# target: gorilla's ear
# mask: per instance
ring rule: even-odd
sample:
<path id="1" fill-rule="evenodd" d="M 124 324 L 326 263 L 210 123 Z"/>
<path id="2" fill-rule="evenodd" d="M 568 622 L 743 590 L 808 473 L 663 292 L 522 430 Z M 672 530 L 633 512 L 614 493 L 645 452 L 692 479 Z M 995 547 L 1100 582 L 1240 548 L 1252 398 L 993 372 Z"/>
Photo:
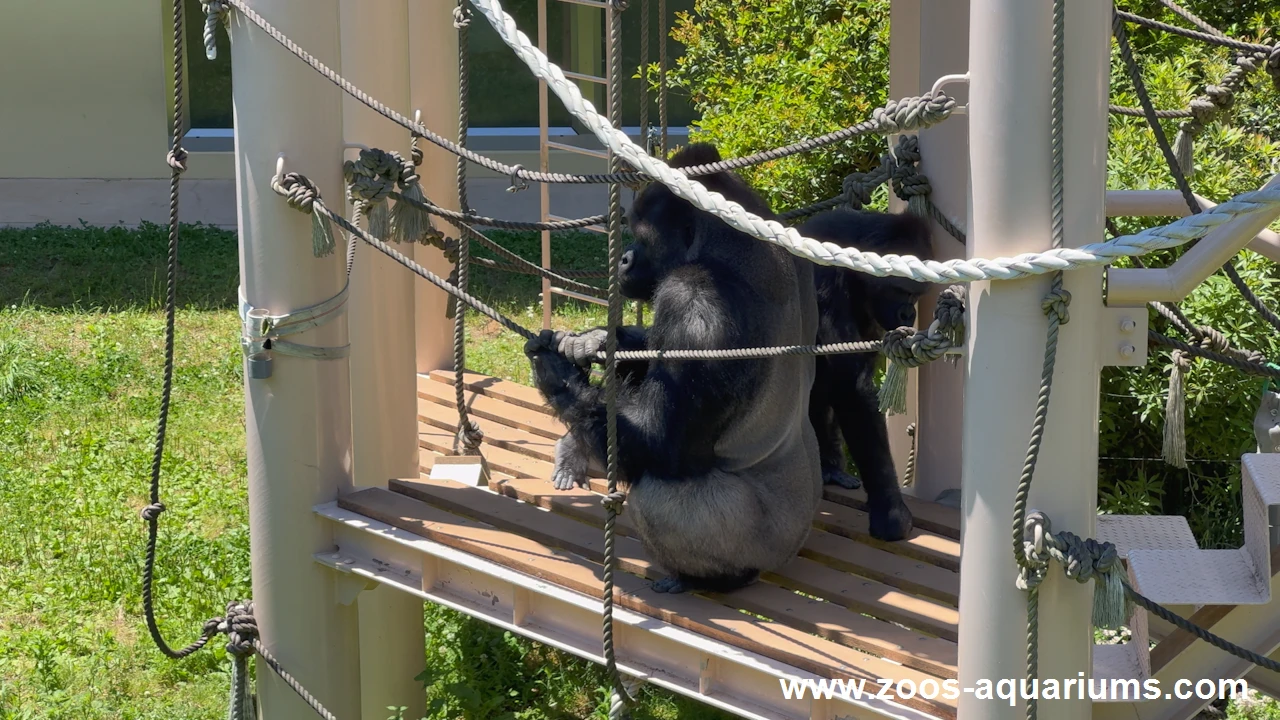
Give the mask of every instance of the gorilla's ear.
<path id="1" fill-rule="evenodd" d="M 721 157 L 715 145 L 710 143 L 691 143 L 674 154 L 668 164 L 676 168 L 698 166 L 721 161 Z"/>

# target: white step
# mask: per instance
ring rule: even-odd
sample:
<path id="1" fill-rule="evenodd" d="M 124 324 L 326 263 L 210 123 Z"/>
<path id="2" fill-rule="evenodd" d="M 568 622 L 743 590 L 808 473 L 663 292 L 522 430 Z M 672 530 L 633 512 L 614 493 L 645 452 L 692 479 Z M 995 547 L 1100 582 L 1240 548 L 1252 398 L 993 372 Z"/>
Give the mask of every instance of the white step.
<path id="1" fill-rule="evenodd" d="M 1242 479 L 1244 546 L 1237 549 L 1207 549 L 1162 546 L 1132 547 L 1127 553 L 1130 570 L 1136 589 L 1155 602 L 1166 605 L 1241 605 L 1268 604 L 1271 599 L 1271 572 L 1270 556 L 1272 544 L 1271 518 L 1280 504 L 1280 455 L 1252 453 L 1242 456 Z"/>
<path id="2" fill-rule="evenodd" d="M 1199 548 L 1185 518 L 1181 516 L 1148 516 L 1102 515 L 1097 518 L 1096 536 L 1099 541 L 1115 544 L 1119 558 L 1127 559 L 1130 551 L 1136 549 L 1166 549 L 1187 550 Z"/>

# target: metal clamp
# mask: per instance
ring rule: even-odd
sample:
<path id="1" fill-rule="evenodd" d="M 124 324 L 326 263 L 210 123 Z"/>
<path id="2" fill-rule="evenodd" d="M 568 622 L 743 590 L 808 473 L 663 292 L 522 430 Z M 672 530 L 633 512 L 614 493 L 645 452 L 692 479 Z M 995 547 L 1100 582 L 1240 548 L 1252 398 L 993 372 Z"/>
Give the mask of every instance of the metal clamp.
<path id="1" fill-rule="evenodd" d="M 318 347 L 289 342 L 279 338 L 313 329 L 328 322 L 346 311 L 349 283 L 333 297 L 309 307 L 290 313 L 274 315 L 262 308 L 255 308 L 247 302 L 242 286 L 239 290 L 239 310 L 242 323 L 241 343 L 247 364 L 247 374 L 250 379 L 266 379 L 272 376 L 272 353 L 317 360 L 341 359 L 349 356 L 350 344 L 337 347 Z"/>

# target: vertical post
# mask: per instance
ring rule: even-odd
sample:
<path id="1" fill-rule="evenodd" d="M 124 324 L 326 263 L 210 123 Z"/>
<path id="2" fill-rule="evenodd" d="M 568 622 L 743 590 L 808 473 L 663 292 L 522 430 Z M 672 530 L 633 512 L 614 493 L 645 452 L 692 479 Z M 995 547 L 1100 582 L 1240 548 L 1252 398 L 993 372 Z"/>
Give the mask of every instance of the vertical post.
<path id="1" fill-rule="evenodd" d="M 542 172 L 549 172 L 549 148 L 547 144 L 549 131 L 549 90 L 545 80 L 538 79 L 539 127 L 539 167 Z M 548 51 L 548 31 L 547 0 L 537 0 L 537 40 L 539 48 L 545 55 Z M 549 278 L 543 277 L 541 284 L 541 291 L 543 307 L 543 329 L 550 329 L 552 316 L 554 299 Z M 540 221 L 547 222 L 550 218 L 550 186 L 546 183 L 538 183 L 540 202 Z M 548 270 L 552 265 L 551 232 L 544 230 L 541 234 L 541 265 Z"/>
<path id="2" fill-rule="evenodd" d="M 333 534 L 312 512 L 315 505 L 331 501 L 351 486 L 349 363 L 345 360 L 311 360 L 276 354 L 271 378 L 246 381 L 246 439 L 253 594 L 262 641 L 286 668 L 338 717 L 357 717 L 360 702 L 355 609 L 338 605 L 331 573 L 314 562 L 312 554 L 333 549 Z M 236 120 L 236 170 L 239 216 L 240 271 L 247 302 L 275 314 L 295 311 L 338 295 L 346 283 L 341 252 L 320 260 L 311 256 L 310 218 L 288 207 L 269 187 L 279 153 L 285 153 L 289 168 L 311 177 L 325 198 L 341 208 L 342 188 L 339 163 L 342 139 L 340 99 L 330 83 L 294 58 L 240 14 L 232 13 L 233 102 Z M 338 0 L 252 0 L 249 5 L 327 65 L 339 66 Z M 270 671 L 263 671 L 258 686 L 262 716 L 278 720 L 310 720 L 315 713 Z M 347 319 L 343 316 L 290 339 L 313 346 L 341 346 L 347 343 Z"/>
<path id="3" fill-rule="evenodd" d="M 1044 355 L 1046 319 L 1040 308 L 1050 281 L 1047 277 L 971 284 L 963 445 L 963 506 L 959 682 L 968 687 L 983 679 L 1020 678 L 1025 672 L 1025 594 L 1015 588 L 1016 569 L 1010 537 L 1013 499 L 1025 456 Z M 971 256 L 1007 256 L 1050 248 L 1050 64 L 1051 0 L 972 0 L 970 42 Z M 1064 285 L 1073 295 L 1070 324 L 1062 326 L 1045 438 L 1029 506 L 1046 513 L 1055 527 L 1090 537 L 1095 527 L 1099 361 L 1095 331 L 1101 304 L 1101 269 L 1067 271 Z M 1064 235 L 1068 246 L 1091 242 L 1102 236 L 1106 151 L 1110 0 L 1071 0 L 1066 7 Z M 1060 568 L 1054 566 L 1040 592 L 1040 676 L 1067 680 L 1089 675 L 1091 661 L 1091 587 L 1065 580 Z M 965 693 L 959 700 L 960 720 L 1020 718 L 1021 710 Z M 1040 700 L 1040 717 L 1082 719 L 1091 716 L 1091 702 L 1074 687 L 1068 700 Z"/>
<path id="4" fill-rule="evenodd" d="M 419 475 L 415 359 L 414 276 L 386 256 L 362 242 L 357 242 L 350 280 L 351 402 L 354 486 L 359 487 L 386 487 L 390 478 L 415 478 Z M 359 618 L 361 713 L 363 720 L 386 720 L 388 706 L 407 706 L 406 717 L 420 717 L 424 708 L 424 691 L 414 679 L 426 666 L 421 600 L 395 590 L 380 586 L 360 594 L 355 602 Z M 404 0 L 340 0 L 340 33 L 344 75 L 356 85 L 396 109 L 409 109 L 408 3 Z M 409 159 L 410 133 L 350 97 L 343 95 L 344 140 L 399 153 Z M 398 249 L 412 256 L 416 249 L 405 244 Z"/>
<path id="5" fill-rule="evenodd" d="M 945 361 L 925 364 L 909 375 L 907 414 L 888 417 L 891 446 L 896 467 L 902 472 L 910 445 L 905 426 L 916 421 L 917 466 L 915 483 L 903 492 L 932 501 L 945 491 L 960 488 L 961 432 L 954 419 L 961 416 L 963 399 L 963 370 L 960 365 Z M 968 71 L 969 0 L 895 0 L 892 5 L 890 95 L 895 98 L 924 94 L 940 76 Z M 962 226 L 967 225 L 966 200 L 968 177 L 968 116 L 955 114 L 942 124 L 918 131 L 922 158 L 919 171 L 931 180 L 933 203 Z M 935 259 L 942 260 L 965 257 L 965 247 L 933 221 L 932 226 Z M 945 285 L 932 285 L 918 304 L 920 328 L 931 322 L 937 297 Z M 968 88 L 958 82 L 944 88 L 961 105 L 968 101 Z M 905 203 L 891 194 L 891 206 L 895 212 L 905 210 Z"/>
<path id="6" fill-rule="evenodd" d="M 410 104 L 422 113 L 421 122 L 434 132 L 446 138 L 457 140 L 458 106 L 458 38 L 453 23 L 454 2 L 434 1 L 409 3 Z M 416 370 L 423 373 L 452 366 L 452 323 L 445 318 L 453 297 L 423 281 L 415 284 L 416 325 Z M 433 203 L 449 209 L 459 210 L 456 176 L 456 156 L 423 139 L 419 144 L 424 153 L 424 161 L 419 170 L 423 192 Z M 441 277 L 449 276 L 451 266 L 439 249 L 418 247 L 414 259 Z M 451 226 L 439 224 L 437 218 L 437 226 L 452 235 Z"/>

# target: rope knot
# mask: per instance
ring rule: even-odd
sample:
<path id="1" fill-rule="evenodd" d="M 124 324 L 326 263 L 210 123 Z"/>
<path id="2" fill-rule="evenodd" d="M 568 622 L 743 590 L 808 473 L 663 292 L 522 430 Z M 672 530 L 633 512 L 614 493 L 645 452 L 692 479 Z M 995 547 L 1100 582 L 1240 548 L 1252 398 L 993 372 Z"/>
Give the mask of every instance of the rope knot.
<path id="1" fill-rule="evenodd" d="M 1277 43 L 1268 56 L 1266 64 L 1266 69 L 1272 80 L 1277 90 L 1280 91 L 1280 43 Z"/>
<path id="2" fill-rule="evenodd" d="M 254 644 L 258 636 L 258 627 L 253 613 L 254 609 L 252 601 L 230 602 L 224 617 L 218 627 L 219 632 L 226 634 L 228 638 L 226 649 L 228 653 L 238 657 L 246 657 L 254 653 Z"/>
<path id="3" fill-rule="evenodd" d="M 465 454 L 470 455 L 478 454 L 485 435 L 474 422 L 468 420 L 466 423 L 459 431 L 456 438 L 456 446 L 461 448 Z"/>
<path id="4" fill-rule="evenodd" d="M 149 522 L 157 520 L 166 509 L 163 503 L 157 502 L 145 506 L 140 512 L 141 517 L 145 520 Z"/>
<path id="5" fill-rule="evenodd" d="M 607 509 L 616 514 L 621 513 L 625 504 L 626 494 L 620 491 L 616 491 L 603 496 L 600 503 Z"/>
<path id="6" fill-rule="evenodd" d="M 1064 289 L 1051 290 L 1042 301 L 1042 311 L 1051 318 L 1056 318 L 1059 324 L 1067 324 L 1069 321 L 1069 307 L 1071 300 L 1071 296 L 1070 292 Z"/>
<path id="7" fill-rule="evenodd" d="M 394 188 L 400 176 L 401 159 L 398 155 L 375 148 L 360 151 L 359 159 L 346 161 L 343 167 L 344 179 L 347 184 L 347 196 L 353 203 L 361 202 L 371 206 L 385 201 Z"/>
<path id="8" fill-rule="evenodd" d="M 1229 352 L 1231 348 L 1228 339 L 1220 332 L 1210 326 L 1202 325 L 1196 327 L 1203 336 L 1199 343 L 1202 348 L 1214 351 L 1220 353 L 1225 353 Z"/>
<path id="9" fill-rule="evenodd" d="M 871 118 L 877 133 L 886 135 L 912 131 L 936 124 L 950 115 L 955 106 L 955 100 L 940 91 L 931 95 L 892 100 L 884 106 L 873 111 Z"/>
<path id="10" fill-rule="evenodd" d="M 1179 350 L 1174 350 L 1170 353 L 1170 357 L 1173 367 L 1178 371 L 1184 373 L 1189 372 L 1191 365 L 1191 360 L 1189 355 Z"/>
<path id="11" fill-rule="evenodd" d="M 216 40 L 216 29 L 220 25 L 226 26 L 229 22 L 230 3 L 223 0 L 201 0 L 202 9 L 205 14 L 205 23 L 203 33 L 203 39 L 207 60 L 215 60 L 217 55 Z"/>
<path id="12" fill-rule="evenodd" d="M 306 214 L 312 214 L 316 202 L 321 200 L 319 190 L 310 179 L 300 173 L 290 172 L 272 182 L 272 189 L 284 198 L 290 207 Z"/>
<path id="13" fill-rule="evenodd" d="M 892 362 L 912 367 L 918 365 L 912 342 L 915 332 L 911 327 L 899 327 L 887 332 L 882 340 L 882 353 Z"/>
<path id="14" fill-rule="evenodd" d="M 455 7 L 453 11 L 453 25 L 455 29 L 463 30 L 469 26 L 471 19 L 471 12 L 464 2 L 459 2 Z"/>
<path id="15" fill-rule="evenodd" d="M 951 339 L 953 344 L 960 344 L 964 327 L 964 321 L 966 290 L 963 285 L 952 285 L 940 293 L 935 306 L 934 317 L 940 332 L 946 335 Z"/>
<path id="16" fill-rule="evenodd" d="M 188 152 L 180 145 L 175 143 L 174 147 L 166 154 L 166 161 L 170 168 L 180 173 L 184 173 L 187 169 L 186 164 L 188 157 Z"/>

